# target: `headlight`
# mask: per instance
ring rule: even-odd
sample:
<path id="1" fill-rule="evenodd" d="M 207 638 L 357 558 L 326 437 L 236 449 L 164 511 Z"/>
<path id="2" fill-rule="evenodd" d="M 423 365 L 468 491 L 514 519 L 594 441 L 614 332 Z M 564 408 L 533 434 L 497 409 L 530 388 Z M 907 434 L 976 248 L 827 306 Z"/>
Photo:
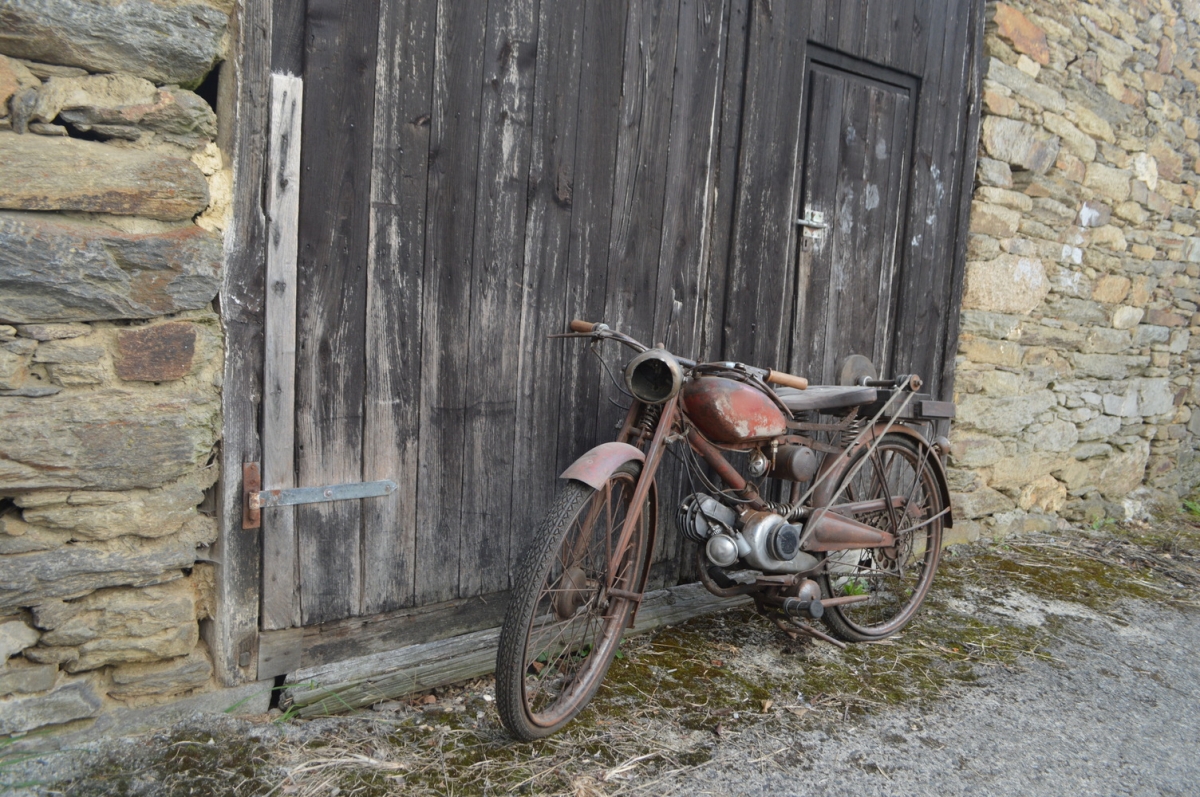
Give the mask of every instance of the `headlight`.
<path id="1" fill-rule="evenodd" d="M 640 401 L 649 404 L 656 404 L 664 402 L 676 395 L 682 384 L 682 369 L 678 361 L 665 349 L 655 348 L 642 353 L 629 362 L 625 370 L 625 380 L 630 393 Z"/>

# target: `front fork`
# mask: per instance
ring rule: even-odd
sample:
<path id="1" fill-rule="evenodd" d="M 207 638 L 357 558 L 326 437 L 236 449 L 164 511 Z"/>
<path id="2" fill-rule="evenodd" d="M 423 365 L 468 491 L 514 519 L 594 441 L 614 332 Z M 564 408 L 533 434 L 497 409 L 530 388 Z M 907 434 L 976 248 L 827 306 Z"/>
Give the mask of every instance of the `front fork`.
<path id="1" fill-rule="evenodd" d="M 658 506 L 655 476 L 666 450 L 667 440 L 678 417 L 679 394 L 662 404 L 656 423 L 644 423 L 639 422 L 655 409 L 635 400 L 622 426 L 617 440 L 641 448 L 647 435 L 651 438 L 645 450 L 645 461 L 633 495 L 630 511 L 623 524 L 618 541 L 610 553 L 607 590 L 609 595 L 626 598 L 634 602 L 634 612 L 629 625 L 634 624 L 648 578 L 657 534 Z M 620 561 L 638 523 L 641 519 L 642 508 L 650 497 L 649 538 L 647 542 L 646 560 L 634 591 L 628 592 L 615 588 L 613 582 L 617 575 Z"/>

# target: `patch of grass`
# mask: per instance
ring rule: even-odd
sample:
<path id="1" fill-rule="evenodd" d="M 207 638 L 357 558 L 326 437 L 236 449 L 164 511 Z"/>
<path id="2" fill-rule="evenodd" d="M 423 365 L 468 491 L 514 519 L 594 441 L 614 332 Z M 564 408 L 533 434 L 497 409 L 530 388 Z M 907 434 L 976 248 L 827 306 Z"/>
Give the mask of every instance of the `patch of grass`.
<path id="1" fill-rule="evenodd" d="M 491 700 L 493 685 L 490 678 L 382 704 L 349 717 L 282 722 L 283 741 L 268 743 L 228 732 L 213 738 L 193 730 L 156 737 L 131 763 L 97 770 L 67 790 L 86 797 L 123 794 L 283 794 L 308 797 L 333 793 L 366 797 L 523 794 L 588 796 L 661 793 L 679 772 L 707 765 L 719 743 L 772 739 L 762 758 L 802 765 L 804 752 L 795 745 L 796 732 L 818 726 L 830 732 L 892 705 L 927 705 L 952 689 L 971 685 L 992 668 L 1015 668 L 1034 659 L 1053 662 L 1052 643 L 1061 626 L 1051 609 L 1069 603 L 1122 622 L 1122 604 L 1129 598 L 1194 606 L 1200 589 L 1200 520 L 1175 506 L 1150 524 L 1127 523 L 962 547 L 946 550 L 926 603 L 904 632 L 880 643 L 852 645 L 845 652 L 805 637 L 793 637 L 753 611 L 740 610 L 710 616 L 626 640 L 593 702 L 562 733 L 535 743 L 514 742 L 500 725 Z M 1038 620 L 1019 614 L 1032 605 Z"/>

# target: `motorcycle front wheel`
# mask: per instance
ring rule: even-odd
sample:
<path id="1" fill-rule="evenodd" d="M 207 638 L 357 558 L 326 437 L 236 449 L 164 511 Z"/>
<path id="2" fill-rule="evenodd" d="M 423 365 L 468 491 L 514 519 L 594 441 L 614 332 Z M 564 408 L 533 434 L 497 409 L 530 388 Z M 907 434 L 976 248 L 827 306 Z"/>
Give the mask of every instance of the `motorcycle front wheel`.
<path id="1" fill-rule="evenodd" d="M 550 510 L 513 581 L 513 590 L 499 640 L 496 669 L 496 702 L 502 722 L 515 737 L 527 741 L 551 735 L 576 716 L 592 699 L 610 666 L 634 608 L 631 599 L 610 594 L 612 588 L 629 594 L 637 590 L 648 555 L 650 511 L 644 504 L 625 549 L 613 555 L 626 519 L 629 514 L 642 465 L 630 461 L 617 470 L 599 491 L 576 480 L 568 483 Z M 609 566 L 614 560 L 618 563 L 610 580 Z"/>
<path id="2" fill-rule="evenodd" d="M 875 449 L 864 448 L 853 460 L 847 474 L 852 474 L 839 501 L 844 503 L 883 499 L 888 507 L 875 513 L 855 515 L 855 519 L 893 535 L 897 543 L 892 547 L 834 551 L 826 554 L 826 573 L 819 579 L 825 596 L 869 595 L 869 600 L 827 608 L 822 620 L 837 637 L 854 643 L 881 640 L 896 633 L 911 620 L 928 592 L 940 558 L 945 505 L 932 457 L 937 455 L 927 446 L 921 446 L 906 435 L 886 434 Z M 896 497 L 904 499 L 902 507 L 891 506 Z M 853 470 L 864 459 L 861 469 Z"/>

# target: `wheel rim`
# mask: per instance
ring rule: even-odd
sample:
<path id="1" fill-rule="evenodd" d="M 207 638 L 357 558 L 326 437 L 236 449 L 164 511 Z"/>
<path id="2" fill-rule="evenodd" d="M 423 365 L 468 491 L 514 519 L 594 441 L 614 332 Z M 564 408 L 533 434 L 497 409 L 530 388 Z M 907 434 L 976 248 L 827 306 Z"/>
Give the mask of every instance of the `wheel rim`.
<path id="1" fill-rule="evenodd" d="M 522 697 L 526 715 L 533 724 L 550 728 L 570 718 L 590 699 L 611 662 L 632 606 L 628 600 L 607 595 L 608 568 L 613 546 L 617 542 L 636 488 L 636 476 L 619 471 L 606 483 L 605 488 L 592 494 L 575 514 L 542 585 L 526 640 L 523 662 Z M 628 592 L 636 589 L 646 532 L 646 516 L 643 512 L 620 561 L 612 586 Z"/>
<path id="2" fill-rule="evenodd" d="M 940 553 L 942 519 L 936 516 L 943 510 L 940 490 L 929 459 L 933 455 L 929 449 L 885 441 L 878 446 L 847 486 L 843 500 L 849 502 L 902 497 L 902 507 L 888 507 L 877 512 L 855 516 L 856 520 L 892 534 L 898 543 L 893 548 L 853 549 L 827 554 L 827 580 L 831 596 L 870 594 L 871 600 L 835 608 L 843 620 L 854 631 L 867 636 L 882 637 L 893 633 L 909 621 L 928 591 Z"/>

